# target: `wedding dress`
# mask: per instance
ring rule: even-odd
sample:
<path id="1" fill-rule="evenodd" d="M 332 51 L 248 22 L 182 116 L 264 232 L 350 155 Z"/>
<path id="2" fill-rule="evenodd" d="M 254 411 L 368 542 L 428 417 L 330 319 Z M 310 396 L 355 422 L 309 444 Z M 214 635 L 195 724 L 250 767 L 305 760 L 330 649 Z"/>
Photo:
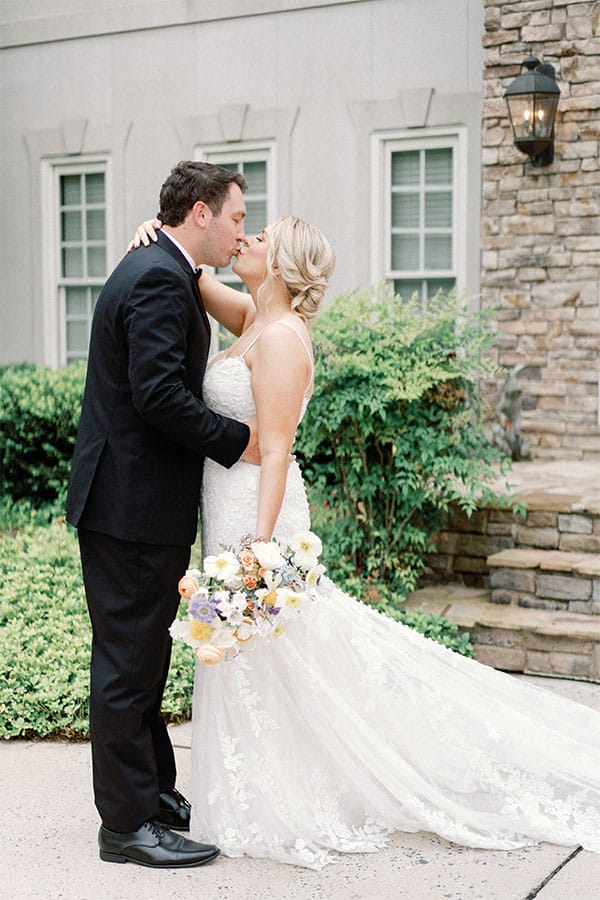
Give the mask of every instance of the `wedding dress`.
<path id="1" fill-rule="evenodd" d="M 214 666 L 197 665 L 193 709 L 191 838 L 218 844 L 225 855 L 263 857 L 317 869 L 333 859 L 333 852 L 367 852 L 381 849 L 392 831 L 429 831 L 467 847 L 509 849 L 544 841 L 600 852 L 600 714 L 458 655 L 351 598 L 323 576 L 318 595 L 275 641 L 259 643 L 233 660 Z M 206 555 L 255 532 L 259 468 L 240 462 L 228 470 L 207 459 L 203 486 L 203 542 Z M 255 415 L 249 370 L 242 357 L 220 357 L 208 368 L 203 389 L 209 407 L 243 421 Z M 292 462 L 275 536 L 284 537 L 309 527 L 309 511 L 299 466 Z"/>

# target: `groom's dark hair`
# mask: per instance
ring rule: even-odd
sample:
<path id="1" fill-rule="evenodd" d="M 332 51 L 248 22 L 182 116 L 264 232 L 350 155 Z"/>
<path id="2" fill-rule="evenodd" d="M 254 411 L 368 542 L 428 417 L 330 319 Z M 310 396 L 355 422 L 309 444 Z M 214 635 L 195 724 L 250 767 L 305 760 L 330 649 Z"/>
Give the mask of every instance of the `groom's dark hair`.
<path id="1" fill-rule="evenodd" d="M 248 185 L 241 174 L 206 162 L 196 161 L 181 161 L 175 166 L 162 186 L 160 194 L 160 210 L 157 217 L 165 224 L 173 227 L 182 224 L 190 210 L 197 201 L 203 201 L 211 210 L 214 215 L 219 215 L 232 183 L 237 184 L 243 192 Z"/>

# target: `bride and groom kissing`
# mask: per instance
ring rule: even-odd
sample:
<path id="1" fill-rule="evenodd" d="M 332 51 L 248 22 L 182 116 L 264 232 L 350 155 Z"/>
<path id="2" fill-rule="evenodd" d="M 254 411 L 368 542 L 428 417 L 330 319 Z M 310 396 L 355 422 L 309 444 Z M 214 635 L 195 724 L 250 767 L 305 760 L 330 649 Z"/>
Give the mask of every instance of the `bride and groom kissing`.
<path id="1" fill-rule="evenodd" d="M 99 841 L 101 859 L 160 867 L 198 866 L 224 854 L 260 856 L 320 869 L 335 852 L 367 852 L 381 848 L 393 830 L 431 830 L 462 845 L 507 848 L 545 840 L 600 849 L 600 779 L 593 758 L 600 746 L 600 716 L 452 653 L 347 596 L 328 579 L 321 579 L 317 600 L 278 641 L 210 669 L 198 665 L 194 693 L 192 757 L 193 810 L 175 787 L 175 757 L 160 710 L 170 657 L 169 627 L 178 606 L 177 584 L 189 562 L 201 499 L 204 554 L 238 543 L 242 535 L 284 538 L 311 527 L 300 467 L 289 459 L 295 432 L 312 392 L 314 367 L 309 329 L 334 268 L 334 254 L 321 231 L 292 216 L 283 217 L 250 240 L 244 235 L 244 177 L 204 162 L 182 162 L 173 169 L 161 188 L 159 218 L 138 228 L 135 250 L 122 258 L 99 296 L 92 325 L 86 385 L 68 495 L 67 518 L 78 530 L 85 590 L 92 627 L 90 718 L 95 801 L 101 818 Z M 238 337 L 230 348 L 208 362 L 210 331 L 207 311 Z M 236 291 L 197 269 L 199 265 L 226 267 L 230 258 L 250 293 Z M 176 833 L 191 829 L 193 841 Z"/>

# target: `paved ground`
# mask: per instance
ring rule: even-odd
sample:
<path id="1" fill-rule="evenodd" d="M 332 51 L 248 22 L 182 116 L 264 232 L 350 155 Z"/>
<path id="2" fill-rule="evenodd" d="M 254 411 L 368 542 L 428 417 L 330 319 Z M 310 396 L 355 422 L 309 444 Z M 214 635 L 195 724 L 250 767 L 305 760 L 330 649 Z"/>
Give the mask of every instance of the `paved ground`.
<path id="1" fill-rule="evenodd" d="M 499 478 L 495 486 L 496 491 L 503 492 L 507 481 L 510 486 L 510 494 L 525 501 L 531 509 L 542 508 L 548 496 L 557 495 L 567 498 L 573 512 L 584 510 L 593 513 L 600 513 L 600 461 L 535 460 L 531 462 L 523 462 L 513 463 L 510 473 L 504 478 Z"/>
<path id="2" fill-rule="evenodd" d="M 261 860 L 220 858 L 205 868 L 161 872 L 132 865 L 117 865 L 100 862 L 96 849 L 97 817 L 91 800 L 89 744 L 14 741 L 0 743 L 0 769 L 3 787 L 0 793 L 0 898 L 34 898 L 39 900 L 200 900 L 371 900 L 505 900 L 596 900 L 600 895 L 600 855 L 545 844 L 515 852 L 477 851 L 460 848 L 429 834 L 396 834 L 388 849 L 375 854 L 346 855 L 320 873 Z M 600 710 L 600 685 L 531 677 L 527 679 Z M 185 792 L 189 784 L 189 759 L 190 725 L 172 728 L 172 738 L 177 749 L 180 788 Z"/>

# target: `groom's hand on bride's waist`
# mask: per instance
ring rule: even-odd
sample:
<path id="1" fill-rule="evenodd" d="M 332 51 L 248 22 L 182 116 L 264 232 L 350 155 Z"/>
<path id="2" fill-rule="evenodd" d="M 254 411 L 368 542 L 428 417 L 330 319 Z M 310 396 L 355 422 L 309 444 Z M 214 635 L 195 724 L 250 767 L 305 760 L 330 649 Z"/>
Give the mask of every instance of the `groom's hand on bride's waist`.
<path id="1" fill-rule="evenodd" d="M 250 430 L 250 438 L 245 450 L 240 458 L 243 461 L 247 463 L 260 466 L 261 462 L 258 440 L 258 435 L 256 417 L 246 422 Z"/>
<path id="2" fill-rule="evenodd" d="M 255 417 L 246 423 L 250 430 L 250 439 L 244 452 L 239 459 L 249 464 L 261 466 L 261 458 L 258 439 L 257 422 Z M 295 458 L 291 453 L 288 458 L 288 465 L 295 461 Z"/>

